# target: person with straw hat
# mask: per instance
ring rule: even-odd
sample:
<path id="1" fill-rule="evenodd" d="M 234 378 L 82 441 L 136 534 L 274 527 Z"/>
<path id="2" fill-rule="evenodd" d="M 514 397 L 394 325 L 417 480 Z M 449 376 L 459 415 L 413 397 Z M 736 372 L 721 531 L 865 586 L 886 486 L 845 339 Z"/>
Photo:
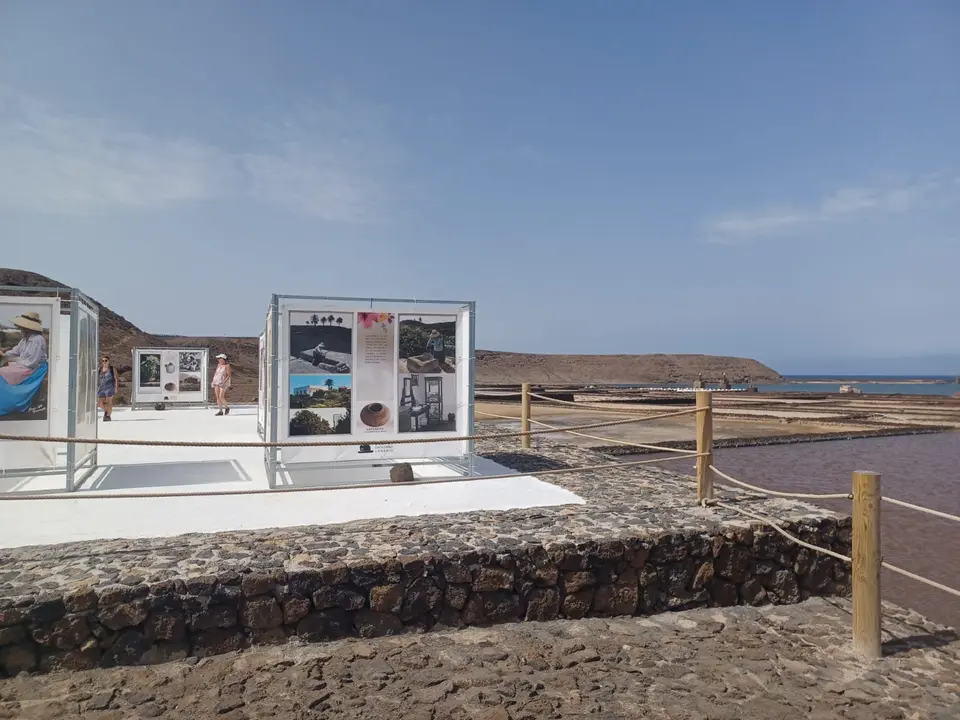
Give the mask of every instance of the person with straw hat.
<path id="1" fill-rule="evenodd" d="M 0 353 L 4 361 L 4 366 L 0 368 L 0 377 L 9 385 L 19 385 L 47 363 L 47 346 L 39 313 L 28 311 L 12 319 L 12 324 L 21 330 L 22 337 L 18 344 L 11 349 L 7 350 L 0 349 Z"/>

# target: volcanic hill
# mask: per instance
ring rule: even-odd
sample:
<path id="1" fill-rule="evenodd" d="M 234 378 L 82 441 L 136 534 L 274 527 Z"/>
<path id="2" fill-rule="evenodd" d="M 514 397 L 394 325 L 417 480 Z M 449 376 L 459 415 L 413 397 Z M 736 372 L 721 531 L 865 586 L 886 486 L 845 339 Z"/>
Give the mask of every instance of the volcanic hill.
<path id="1" fill-rule="evenodd" d="M 641 355 L 548 355 L 476 350 L 477 385 L 511 385 L 525 382 L 554 385 L 588 385 L 646 383 L 692 383 L 700 373 L 707 381 L 717 381 L 724 373 L 732 383 L 749 382 L 764 384 L 782 382 L 782 377 L 772 369 L 752 359 L 719 356 L 651 354 Z M 236 402 L 255 402 L 258 391 L 258 337 L 177 336 L 149 334 L 107 307 L 97 302 L 100 315 L 100 352 L 108 354 L 120 372 L 121 386 L 118 402 L 129 401 L 132 349 L 136 347 L 173 347 L 208 348 L 211 356 L 223 352 L 229 357 L 233 368 L 233 391 L 230 397 Z M 69 287 L 61 283 L 34 272 L 0 268 L 0 285 L 24 287 Z"/>

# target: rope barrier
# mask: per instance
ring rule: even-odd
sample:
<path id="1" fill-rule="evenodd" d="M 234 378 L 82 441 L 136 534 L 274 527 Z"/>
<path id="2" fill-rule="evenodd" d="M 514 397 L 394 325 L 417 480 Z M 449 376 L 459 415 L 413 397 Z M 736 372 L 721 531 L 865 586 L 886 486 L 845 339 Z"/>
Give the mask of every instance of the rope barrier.
<path id="1" fill-rule="evenodd" d="M 691 450 L 672 448 L 664 446 L 645 444 L 626 441 L 587 434 L 568 429 L 550 425 L 546 423 L 529 418 L 529 421 L 534 424 L 586 438 L 627 446 L 652 450 L 675 453 L 684 456 L 699 456 L 696 450 Z M 474 411 L 478 414 L 490 417 L 515 421 L 520 419 L 509 416 L 505 416 L 479 411 Z"/>
<path id="2" fill-rule="evenodd" d="M 732 477 L 720 471 L 715 466 L 709 465 L 710 469 L 716 474 L 727 481 L 739 486 L 758 492 L 775 496 L 786 497 L 812 499 L 844 499 L 853 500 L 853 495 L 849 493 L 824 494 L 808 493 L 794 493 L 771 490 L 743 482 Z"/>
<path id="3" fill-rule="evenodd" d="M 770 518 L 756 514 L 738 507 L 710 499 L 705 499 L 701 502 L 704 506 L 713 505 L 739 513 L 754 519 L 773 529 L 783 536 L 800 546 L 835 558 L 845 562 L 852 563 L 852 558 L 848 557 L 825 548 L 807 543 L 792 535 L 781 528 Z M 913 580 L 917 581 L 955 596 L 960 597 L 960 590 L 950 587 L 882 561 L 881 566 L 886 569 Z"/>
<path id="4" fill-rule="evenodd" d="M 945 519 L 960 522 L 960 516 L 955 515 L 935 510 L 892 498 L 883 496 L 882 501 L 928 514 Z"/>
<path id="5" fill-rule="evenodd" d="M 534 393 L 529 393 L 530 397 L 540 399 L 549 402 L 565 405 L 574 406 L 578 408 L 599 410 L 612 413 L 627 414 L 634 414 L 638 411 L 626 408 L 618 408 L 584 403 L 580 403 L 573 401 L 568 401 L 541 395 Z M 697 411 L 702 412 L 703 408 Z"/>
<path id="6" fill-rule="evenodd" d="M 881 566 L 891 571 L 940 590 L 946 592 L 955 596 L 960 597 L 960 590 L 949 587 L 915 574 L 893 565 L 886 562 L 881 562 Z"/>
<path id="7" fill-rule="evenodd" d="M 226 496 L 237 496 L 337 490 L 411 486 L 482 480 L 512 479 L 533 476 L 558 475 L 568 473 L 620 469 L 627 467 L 659 463 L 675 458 L 658 458 L 629 462 L 532 471 L 480 476 L 461 475 L 444 478 L 425 478 L 403 483 L 383 482 L 352 486 L 288 487 L 281 488 L 221 491 L 127 493 L 94 494 L 90 493 L 51 494 L 41 495 L 26 493 L 14 494 L 10 493 L 0 494 L 0 501 L 53 500 L 98 500 Z"/>
<path id="8" fill-rule="evenodd" d="M 786 538 L 800 546 L 829 556 L 845 562 L 852 563 L 852 558 L 822 547 L 805 542 L 787 532 L 777 525 L 773 519 L 724 503 L 710 499 L 705 499 L 701 502 L 704 506 L 713 505 L 742 514 L 756 520 L 773 529 Z"/>
<path id="9" fill-rule="evenodd" d="M 131 440 L 96 438 L 76 438 L 52 436 L 27 436 L 0 434 L 0 441 L 26 441 L 56 443 L 75 443 L 105 445 L 180 447 L 280 448 L 289 447 L 348 447 L 364 445 L 377 446 L 493 439 L 503 439 L 563 432 L 568 430 L 552 430 L 549 429 L 475 435 L 385 440 L 339 441 L 229 442 L 207 441 L 169 441 Z M 635 417 L 626 419 L 587 424 L 570 428 L 577 430 L 616 426 L 670 417 L 695 414 L 699 410 L 689 409 L 645 417 Z"/>

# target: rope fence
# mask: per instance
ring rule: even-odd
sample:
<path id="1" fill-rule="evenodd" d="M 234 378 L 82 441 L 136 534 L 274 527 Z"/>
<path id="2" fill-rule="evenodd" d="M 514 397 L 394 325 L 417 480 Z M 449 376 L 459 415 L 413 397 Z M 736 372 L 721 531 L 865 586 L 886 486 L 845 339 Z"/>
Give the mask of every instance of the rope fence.
<path id="1" fill-rule="evenodd" d="M 475 434 L 452 437 L 414 438 L 396 440 L 243 442 L 135 440 L 57 437 L 0 434 L 0 441 L 20 441 L 163 447 L 214 448 L 267 448 L 348 447 L 364 445 L 392 445 L 520 438 L 521 449 L 530 449 L 532 436 L 564 433 L 619 445 L 669 453 L 669 457 L 491 475 L 458 475 L 453 477 L 416 479 L 403 485 L 422 485 L 479 480 L 491 480 L 613 470 L 690 458 L 696 459 L 697 503 L 703 507 L 715 507 L 742 515 L 771 529 L 798 546 L 852 565 L 853 641 L 855 649 L 867 658 L 880 658 L 880 568 L 885 569 L 957 597 L 960 591 L 883 561 L 880 552 L 880 506 L 885 503 L 959 523 L 960 516 L 881 495 L 880 475 L 869 472 L 854 472 L 852 493 L 814 493 L 778 491 L 742 481 L 718 469 L 713 462 L 713 411 L 711 391 L 697 390 L 696 408 L 638 416 L 634 410 L 557 399 L 531 392 L 529 383 L 522 386 L 520 431 Z M 777 519 L 713 498 L 715 477 L 737 487 L 768 496 L 809 500 L 852 500 L 853 533 L 851 557 L 803 540 L 786 531 Z M 696 416 L 697 450 L 688 450 L 592 435 L 585 431 L 690 415 Z M 275 489 L 162 493 L 85 494 L 0 494 L 0 501 L 83 499 L 117 499 L 235 495 L 253 495 L 288 492 L 311 492 L 341 489 L 334 486 L 288 486 Z M 630 414 L 628 418 L 563 427 L 532 419 L 531 402 L 533 398 L 555 404 L 618 414 Z M 515 417 L 475 411 L 479 415 L 515 422 Z M 361 487 L 396 487 L 395 483 L 369 483 Z"/>
<path id="2" fill-rule="evenodd" d="M 714 472 L 716 475 L 733 484 L 750 490 L 773 496 L 802 499 L 842 499 L 853 500 L 853 495 L 849 493 L 842 493 L 826 494 L 785 492 L 773 490 L 753 485 L 747 483 L 736 479 L 722 472 L 712 465 L 710 465 L 710 470 Z"/>
<path id="3" fill-rule="evenodd" d="M 682 456 L 694 457 L 698 455 L 697 450 L 680 449 L 657 445 L 638 443 L 577 432 L 577 428 L 568 428 L 555 426 L 530 418 L 529 423 L 545 427 L 555 431 L 606 442 L 632 447 L 678 454 Z M 480 411 L 474 411 L 478 414 L 494 418 L 506 420 L 517 420 L 517 418 Z"/>
<path id="4" fill-rule="evenodd" d="M 713 506 L 742 515 L 771 529 L 798 546 L 851 565 L 853 608 L 853 646 L 862 655 L 873 660 L 882 656 L 880 572 L 882 568 L 960 598 L 960 590 L 956 589 L 883 561 L 880 549 L 880 509 L 883 502 L 947 520 L 960 522 L 960 516 L 936 510 L 882 495 L 880 491 L 880 475 L 869 472 L 854 472 L 852 493 L 814 493 L 777 491 L 742 481 L 718 469 L 713 462 L 713 418 L 712 395 L 711 391 L 697 391 L 696 472 L 698 503 L 705 507 Z M 853 500 L 852 556 L 848 556 L 802 540 L 783 529 L 778 520 L 714 498 L 714 478 L 719 478 L 732 485 L 767 496 L 808 500 Z M 585 404 L 552 398 L 531 392 L 529 384 L 524 384 L 522 398 L 522 430 L 529 430 L 531 424 L 554 428 L 531 418 L 531 398 L 560 405 L 617 413 L 632 413 L 628 409 Z M 582 428 L 565 428 L 568 433 L 611 443 L 674 452 L 675 449 L 629 442 L 579 432 Z"/>
<path id="5" fill-rule="evenodd" d="M 951 520 L 955 522 L 960 522 L 960 516 L 955 515 L 939 511 L 910 503 L 892 498 L 884 496 L 882 500 L 891 504 L 917 511 L 944 519 Z"/>
<path id="6" fill-rule="evenodd" d="M 176 441 L 91 438 L 75 438 L 59 436 L 40 436 L 0 434 L 0 441 L 26 441 L 62 444 L 78 443 L 83 444 L 164 447 L 219 448 L 256 448 L 349 447 L 365 445 L 376 446 L 500 439 L 524 437 L 570 431 L 611 427 L 671 417 L 696 414 L 699 410 L 690 409 L 655 415 L 594 423 L 560 429 L 528 430 L 490 434 L 383 440 L 339 441 L 284 441 L 280 442 L 258 441 Z"/>

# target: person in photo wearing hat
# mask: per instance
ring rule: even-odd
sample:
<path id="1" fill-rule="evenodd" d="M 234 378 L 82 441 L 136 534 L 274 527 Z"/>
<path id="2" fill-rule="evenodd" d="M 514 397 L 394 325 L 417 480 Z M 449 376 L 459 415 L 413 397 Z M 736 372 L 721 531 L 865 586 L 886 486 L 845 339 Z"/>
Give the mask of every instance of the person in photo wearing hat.
<path id="1" fill-rule="evenodd" d="M 9 385 L 19 385 L 32 375 L 39 368 L 47 364 L 47 343 L 43 334 L 43 330 L 39 313 L 30 311 L 18 316 L 12 320 L 12 324 L 21 330 L 22 336 L 18 344 L 10 350 L 0 349 L 4 362 L 4 366 L 0 368 L 0 376 Z"/>
<path id="2" fill-rule="evenodd" d="M 221 353 L 215 356 L 218 362 L 212 382 L 218 408 L 217 416 L 229 415 L 229 407 L 226 399 L 226 395 L 231 385 L 231 367 L 225 354 Z"/>

